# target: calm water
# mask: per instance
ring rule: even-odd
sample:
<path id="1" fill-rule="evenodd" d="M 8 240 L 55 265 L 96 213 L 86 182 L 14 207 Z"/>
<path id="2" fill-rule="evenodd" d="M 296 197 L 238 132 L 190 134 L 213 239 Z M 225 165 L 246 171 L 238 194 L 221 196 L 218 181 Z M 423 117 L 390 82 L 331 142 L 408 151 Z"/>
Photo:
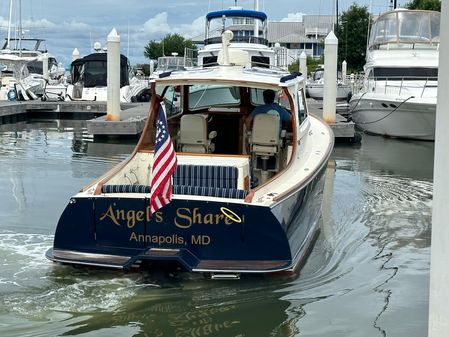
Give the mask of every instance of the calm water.
<path id="1" fill-rule="evenodd" d="M 126 273 L 58 265 L 46 260 L 43 253 L 51 246 L 56 223 L 70 196 L 127 156 L 135 146 L 132 141 L 125 145 L 93 141 L 86 133 L 84 122 L 48 120 L 0 126 L 0 336 L 166 336 L 170 337 L 229 336 L 364 336 L 422 337 L 427 334 L 433 151 L 433 143 L 392 140 L 364 135 L 361 146 L 336 145 L 326 181 L 326 201 L 320 235 L 309 259 L 298 277 L 286 279 L 253 277 L 237 281 L 211 281 L 197 275 L 182 274 L 174 275 L 157 272 Z"/>

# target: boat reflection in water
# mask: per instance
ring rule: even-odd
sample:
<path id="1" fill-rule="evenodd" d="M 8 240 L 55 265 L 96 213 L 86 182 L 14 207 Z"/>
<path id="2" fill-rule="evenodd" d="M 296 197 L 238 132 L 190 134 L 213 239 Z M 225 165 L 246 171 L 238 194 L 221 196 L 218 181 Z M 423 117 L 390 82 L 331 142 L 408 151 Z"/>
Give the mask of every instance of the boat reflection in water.
<path id="1" fill-rule="evenodd" d="M 318 118 L 308 115 L 302 77 L 282 70 L 253 67 L 247 51 L 227 48 L 233 32 L 227 31 L 223 34 L 225 48 L 218 54 L 218 65 L 165 74 L 154 80 L 150 114 L 141 138 L 132 155 L 126 160 L 72 197 L 57 226 L 53 247 L 47 253 L 48 258 L 57 262 L 125 269 L 171 263 L 190 271 L 210 274 L 214 278 L 236 278 L 245 273 L 295 272 L 304 260 L 314 240 L 321 213 L 322 192 L 327 161 L 333 148 L 333 134 L 329 127 Z M 177 166 L 173 176 L 173 197 L 171 202 L 152 213 L 152 195 L 155 182 L 153 147 L 155 142 L 164 132 L 164 114 L 168 121 L 168 130 L 177 150 Z M 262 93 L 267 90 L 273 91 L 276 99 L 288 112 L 291 122 L 282 125 L 278 113 L 272 110 L 254 117 L 251 130 L 247 130 L 249 115 L 256 106 L 263 105 Z"/>

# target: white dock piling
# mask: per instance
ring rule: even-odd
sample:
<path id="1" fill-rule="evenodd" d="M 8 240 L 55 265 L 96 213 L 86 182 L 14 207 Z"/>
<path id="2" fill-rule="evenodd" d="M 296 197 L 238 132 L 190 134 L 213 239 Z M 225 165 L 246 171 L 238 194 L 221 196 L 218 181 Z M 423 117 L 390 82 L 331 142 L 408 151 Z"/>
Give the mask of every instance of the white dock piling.
<path id="1" fill-rule="evenodd" d="M 44 53 L 42 59 L 42 69 L 43 79 L 46 81 L 48 81 L 49 77 L 48 58 L 48 54 L 46 53 Z"/>
<path id="2" fill-rule="evenodd" d="M 449 108 L 449 82 L 447 76 L 449 72 L 449 65 L 446 61 L 449 57 L 449 1 L 441 1 L 442 6 L 440 28 L 439 65 L 438 93 L 436 117 L 435 151 L 434 170 L 434 179 L 432 215 L 431 256 L 430 279 L 429 322 L 428 337 L 449 337 L 449 270 L 448 266 L 449 256 L 449 227 L 447 223 L 447 207 L 449 203 L 449 176 L 447 172 L 449 165 L 449 153 L 446 148 L 449 143 L 449 134 L 446 130 L 449 126 L 449 116 L 447 112 Z"/>
<path id="3" fill-rule="evenodd" d="M 151 59 L 149 63 L 150 65 L 150 75 L 152 75 L 154 71 L 154 61 L 152 60 Z"/>
<path id="4" fill-rule="evenodd" d="M 307 80 L 307 56 L 304 50 L 303 50 L 300 55 L 299 58 L 299 65 L 300 71 L 305 80 L 306 78 Z"/>
<path id="5" fill-rule="evenodd" d="M 80 58 L 80 53 L 78 49 L 76 47 L 72 52 L 72 62 Z"/>
<path id="6" fill-rule="evenodd" d="M 346 84 L 347 82 L 347 62 L 344 60 L 343 59 L 342 66 L 342 80 L 343 84 Z"/>
<path id="7" fill-rule="evenodd" d="M 330 124 L 336 122 L 336 106 L 337 84 L 337 60 L 338 44 L 338 40 L 333 31 L 331 31 L 328 35 L 325 40 L 324 71 L 324 81 L 323 104 L 323 117 L 326 122 Z"/>
<path id="8" fill-rule="evenodd" d="M 117 32 L 115 28 L 113 28 L 107 38 L 107 113 L 106 120 L 111 121 L 120 121 L 120 37 Z"/>

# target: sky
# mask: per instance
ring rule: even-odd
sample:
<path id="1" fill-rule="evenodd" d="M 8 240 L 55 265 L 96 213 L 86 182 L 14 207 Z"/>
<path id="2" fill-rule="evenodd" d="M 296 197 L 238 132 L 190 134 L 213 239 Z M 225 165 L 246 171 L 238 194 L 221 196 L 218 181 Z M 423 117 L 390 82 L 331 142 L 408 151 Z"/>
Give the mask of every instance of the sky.
<path id="1" fill-rule="evenodd" d="M 208 11 L 226 9 L 236 4 L 246 9 L 254 9 L 255 0 L 125 0 L 77 0 L 73 2 L 65 0 L 13 0 L 11 37 L 17 36 L 20 21 L 22 25 L 22 31 L 25 38 L 41 38 L 46 40 L 45 47 L 60 62 L 69 68 L 72 58 L 72 53 L 76 47 L 82 56 L 90 54 L 94 43 L 99 41 L 105 48 L 108 35 L 114 27 L 120 35 L 121 52 L 130 59 L 131 64 L 149 63 L 143 54 L 144 46 L 153 40 L 159 41 L 170 33 L 178 33 L 187 39 L 204 33 L 204 18 Z M 333 15 L 335 11 L 335 0 L 259 0 L 259 10 L 266 12 L 270 21 L 298 21 L 302 14 Z M 387 10 L 391 0 L 339 0 L 339 13 L 343 12 L 353 3 L 367 6 L 375 15 Z M 2 0 L 0 4 L 0 34 L 6 39 L 9 19 L 9 1 Z M 399 0 L 399 6 L 408 2 Z"/>

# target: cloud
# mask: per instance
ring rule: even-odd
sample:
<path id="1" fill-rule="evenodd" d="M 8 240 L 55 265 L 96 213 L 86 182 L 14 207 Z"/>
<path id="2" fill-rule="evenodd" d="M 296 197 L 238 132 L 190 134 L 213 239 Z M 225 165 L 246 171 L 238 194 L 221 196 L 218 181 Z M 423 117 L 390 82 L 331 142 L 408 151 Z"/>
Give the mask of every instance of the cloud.
<path id="1" fill-rule="evenodd" d="M 288 13 L 287 17 L 280 20 L 282 22 L 302 22 L 302 17 L 306 14 L 299 12 L 295 12 L 297 13 Z"/>
<path id="2" fill-rule="evenodd" d="M 169 18 L 167 12 L 162 12 L 157 14 L 153 17 L 149 19 L 144 23 L 142 33 L 151 39 L 158 39 L 162 38 L 166 35 L 172 33 L 177 33 L 181 35 L 186 38 L 190 38 L 201 34 L 204 30 L 204 25 L 205 17 L 203 16 L 198 17 L 190 23 L 179 24 L 177 25 L 169 24 Z"/>
<path id="3" fill-rule="evenodd" d="M 163 12 L 157 14 L 153 17 L 146 21 L 143 26 L 143 30 L 150 35 L 161 34 L 165 35 L 171 31 L 168 22 L 168 16 L 167 12 Z"/>

